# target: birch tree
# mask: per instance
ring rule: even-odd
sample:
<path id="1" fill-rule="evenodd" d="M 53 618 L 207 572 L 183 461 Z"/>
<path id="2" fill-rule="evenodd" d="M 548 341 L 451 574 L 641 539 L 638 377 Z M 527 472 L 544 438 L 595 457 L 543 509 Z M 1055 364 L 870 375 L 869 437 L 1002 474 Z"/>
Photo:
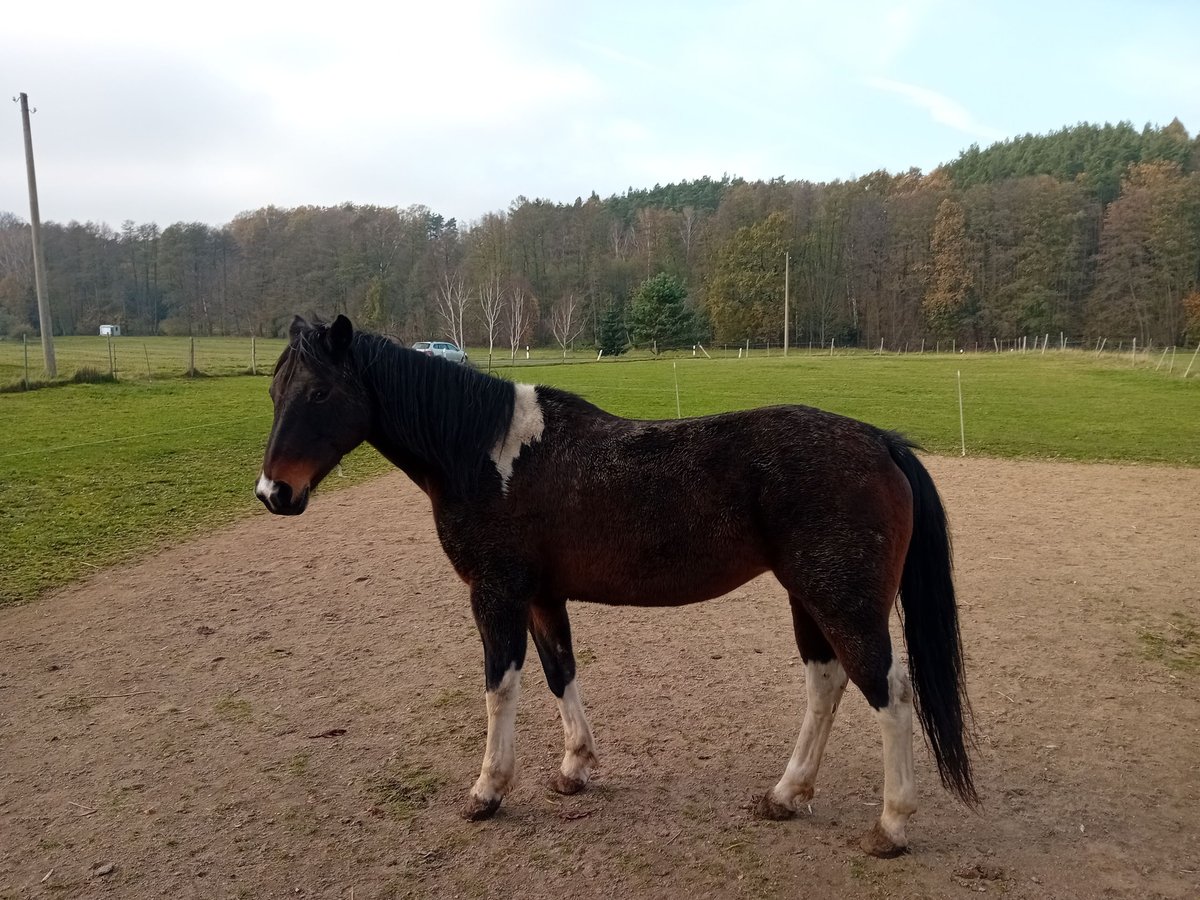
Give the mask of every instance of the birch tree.
<path id="1" fill-rule="evenodd" d="M 445 273 L 436 296 L 438 312 L 452 341 L 460 348 L 465 348 L 464 331 L 465 315 L 470 303 L 471 296 L 461 277 Z"/>
<path id="2" fill-rule="evenodd" d="M 499 276 L 495 276 L 487 281 L 480 289 L 479 294 L 481 317 L 486 330 L 488 343 L 488 368 L 490 372 L 492 366 L 493 350 L 501 318 L 505 309 L 505 293 L 502 288 Z"/>

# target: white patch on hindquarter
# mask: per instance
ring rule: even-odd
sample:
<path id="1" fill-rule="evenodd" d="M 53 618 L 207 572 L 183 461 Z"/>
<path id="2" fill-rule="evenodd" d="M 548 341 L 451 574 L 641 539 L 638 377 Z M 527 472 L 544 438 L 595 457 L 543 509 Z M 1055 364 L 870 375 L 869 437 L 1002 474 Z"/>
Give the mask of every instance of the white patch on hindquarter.
<path id="1" fill-rule="evenodd" d="M 593 736 L 575 681 L 573 679 L 566 687 L 562 698 L 557 701 L 563 727 L 565 752 L 560 771 L 566 777 L 578 782 L 587 782 L 590 774 L 590 766 L 597 761 Z"/>
<path id="2" fill-rule="evenodd" d="M 884 793 L 880 827 L 897 847 L 907 846 L 905 827 L 908 819 L 916 809 L 917 796 L 912 749 L 913 731 L 912 691 L 907 671 L 898 659 L 894 658 L 888 674 L 889 698 L 888 705 L 876 711 L 875 716 L 881 727 L 884 759 Z"/>
<path id="3" fill-rule="evenodd" d="M 488 720 L 487 742 L 480 775 L 471 793 L 477 798 L 486 802 L 503 796 L 512 782 L 516 766 L 514 734 L 515 722 L 520 691 L 521 669 L 514 666 L 507 671 L 497 689 L 486 693 Z"/>
<path id="4" fill-rule="evenodd" d="M 535 385 L 519 384 L 515 386 L 515 394 L 513 414 L 505 436 L 490 450 L 490 455 L 501 477 L 503 491 L 507 490 L 508 481 L 512 473 L 514 462 L 519 456 L 523 447 L 539 439 L 543 431 L 544 421 L 540 403 L 537 398 Z"/>

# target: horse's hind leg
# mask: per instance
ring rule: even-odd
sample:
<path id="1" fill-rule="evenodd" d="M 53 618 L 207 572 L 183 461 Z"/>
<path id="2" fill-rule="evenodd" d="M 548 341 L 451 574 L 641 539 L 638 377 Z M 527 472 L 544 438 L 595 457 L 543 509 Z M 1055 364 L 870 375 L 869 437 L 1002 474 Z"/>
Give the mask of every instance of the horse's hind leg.
<path id="1" fill-rule="evenodd" d="M 543 665 L 548 685 L 556 698 L 564 733 L 564 756 L 559 773 L 551 779 L 550 786 L 560 794 L 573 794 L 583 789 L 589 780 L 591 768 L 597 761 L 593 736 L 576 684 L 576 666 L 573 653 L 570 627 L 565 601 L 557 600 L 531 607 L 530 630 Z"/>
<path id="2" fill-rule="evenodd" d="M 912 690 L 906 668 L 894 657 L 887 625 L 894 591 L 886 595 L 890 601 L 853 603 L 845 596 L 808 608 L 840 659 L 850 679 L 864 694 L 881 729 L 884 761 L 883 807 L 880 820 L 862 840 L 861 846 L 870 855 L 887 858 L 902 854 L 907 847 L 906 822 L 916 809 L 917 800 L 912 750 L 913 726 Z"/>
<path id="3" fill-rule="evenodd" d="M 795 635 L 801 656 L 806 666 L 807 705 L 795 747 L 786 769 L 778 783 L 760 799 L 755 812 L 761 817 L 778 820 L 792 817 L 812 798 L 817 774 L 839 702 L 847 682 L 847 674 L 827 640 L 795 595 L 790 595 Z"/>
<path id="4" fill-rule="evenodd" d="M 886 858 L 903 853 L 907 847 L 906 822 L 918 806 L 913 759 L 913 717 L 912 690 L 908 674 L 898 660 L 893 658 L 889 665 L 886 678 L 886 693 L 877 687 L 875 697 L 867 696 L 882 731 L 884 763 L 884 787 L 883 808 L 880 820 L 861 842 L 862 848 L 872 855 Z"/>

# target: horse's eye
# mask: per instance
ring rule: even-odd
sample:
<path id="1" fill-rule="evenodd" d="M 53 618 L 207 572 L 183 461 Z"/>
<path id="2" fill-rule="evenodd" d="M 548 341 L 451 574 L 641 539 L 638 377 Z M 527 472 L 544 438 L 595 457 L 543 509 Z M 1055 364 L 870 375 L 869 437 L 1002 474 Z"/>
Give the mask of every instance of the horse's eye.
<path id="1" fill-rule="evenodd" d="M 315 389 L 310 395 L 310 401 L 314 403 L 320 403 L 327 399 L 328 395 L 328 392 L 322 389 Z"/>

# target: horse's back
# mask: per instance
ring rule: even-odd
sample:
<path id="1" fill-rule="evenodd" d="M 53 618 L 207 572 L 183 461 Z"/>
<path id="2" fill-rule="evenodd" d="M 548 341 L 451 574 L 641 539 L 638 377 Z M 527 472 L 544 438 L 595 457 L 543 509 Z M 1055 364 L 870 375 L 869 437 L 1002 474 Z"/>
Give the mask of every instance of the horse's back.
<path id="1" fill-rule="evenodd" d="M 782 547 L 806 535 L 813 541 L 830 528 L 844 532 L 853 511 L 868 501 L 872 483 L 890 463 L 886 444 L 878 429 L 806 406 L 774 407 L 675 421 L 638 421 L 603 415 L 547 416 L 546 430 L 524 463 L 515 466 L 508 501 L 516 513 L 514 534 L 527 552 L 534 549 L 551 592 L 575 598 L 622 604 L 664 605 L 700 601 L 726 592 L 774 566 Z"/>

